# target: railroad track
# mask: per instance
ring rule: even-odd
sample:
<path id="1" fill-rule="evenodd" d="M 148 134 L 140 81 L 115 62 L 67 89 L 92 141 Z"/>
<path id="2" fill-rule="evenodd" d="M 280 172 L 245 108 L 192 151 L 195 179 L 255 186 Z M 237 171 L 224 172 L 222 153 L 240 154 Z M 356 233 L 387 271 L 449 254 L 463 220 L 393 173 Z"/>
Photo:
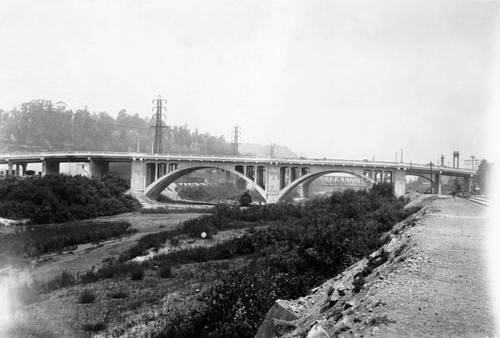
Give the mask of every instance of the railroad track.
<path id="1" fill-rule="evenodd" d="M 463 197 L 466 199 L 475 203 L 483 205 L 490 207 L 494 207 L 494 203 L 490 200 L 486 198 L 478 196 L 471 196 L 469 197 Z"/>

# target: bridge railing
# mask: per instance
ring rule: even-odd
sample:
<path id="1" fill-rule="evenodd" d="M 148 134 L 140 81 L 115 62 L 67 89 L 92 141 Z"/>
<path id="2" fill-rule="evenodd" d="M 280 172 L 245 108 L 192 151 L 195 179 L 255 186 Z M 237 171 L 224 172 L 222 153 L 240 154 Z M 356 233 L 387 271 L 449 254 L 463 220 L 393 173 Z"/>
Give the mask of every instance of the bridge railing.
<path id="1" fill-rule="evenodd" d="M 256 157 L 237 157 L 230 155 L 183 154 L 157 154 L 149 153 L 127 152 L 91 151 L 70 151 L 62 152 L 58 151 L 56 152 L 38 152 L 34 153 L 28 152 L 14 152 L 6 154 L 0 154 L 0 159 L 6 160 L 11 158 L 18 159 L 41 158 L 45 156 L 51 156 L 58 157 L 83 155 L 88 157 L 95 156 L 110 156 L 140 158 L 163 159 L 177 159 L 220 160 L 240 162 L 249 161 L 272 163 L 294 164 L 307 165 L 316 165 L 339 164 L 360 166 L 373 167 L 382 167 L 387 166 L 413 169 L 430 170 L 430 163 L 422 164 L 410 162 L 381 161 L 357 160 L 318 158 L 307 158 L 303 157 L 297 158 Z M 474 173 L 474 170 L 465 168 L 455 168 L 433 164 L 432 167 L 436 169 L 443 169 Z"/>

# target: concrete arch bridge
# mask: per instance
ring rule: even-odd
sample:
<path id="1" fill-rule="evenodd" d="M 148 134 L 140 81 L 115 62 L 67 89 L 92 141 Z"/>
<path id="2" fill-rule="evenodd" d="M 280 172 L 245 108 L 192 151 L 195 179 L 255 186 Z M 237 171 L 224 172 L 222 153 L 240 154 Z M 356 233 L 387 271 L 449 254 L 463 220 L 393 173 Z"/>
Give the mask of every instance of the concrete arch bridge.
<path id="1" fill-rule="evenodd" d="M 90 176 L 101 177 L 109 172 L 110 163 L 118 162 L 130 164 L 129 174 L 131 189 L 156 199 L 167 186 L 183 176 L 201 169 L 218 169 L 240 177 L 250 184 L 264 199 L 268 203 L 276 203 L 297 187 L 306 197 L 311 183 L 318 178 L 331 173 L 343 173 L 353 175 L 343 184 L 364 185 L 368 187 L 375 183 L 382 182 L 393 183 L 396 196 L 403 196 L 406 191 L 406 175 L 433 177 L 434 192 L 441 193 L 441 176 L 446 175 L 464 178 L 464 192 L 471 192 L 471 179 L 475 174 L 474 170 L 406 163 L 358 160 L 320 159 L 257 158 L 222 156 L 190 155 L 173 155 L 133 153 L 81 152 L 53 152 L 55 153 L 0 154 L 0 164 L 8 165 L 7 175 L 20 175 L 26 173 L 28 165 L 32 163 L 42 163 L 42 175 L 59 173 L 61 163 L 88 162 Z"/>

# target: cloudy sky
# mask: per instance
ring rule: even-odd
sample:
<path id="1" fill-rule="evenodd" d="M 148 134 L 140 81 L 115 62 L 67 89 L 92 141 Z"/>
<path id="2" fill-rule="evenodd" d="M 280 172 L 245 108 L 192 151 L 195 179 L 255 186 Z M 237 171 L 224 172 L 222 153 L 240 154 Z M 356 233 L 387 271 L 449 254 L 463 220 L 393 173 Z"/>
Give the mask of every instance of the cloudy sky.
<path id="1" fill-rule="evenodd" d="M 464 160 L 473 156 L 495 160 L 496 152 L 492 145 L 494 112 L 498 113 L 499 73 L 499 2 L 483 0 L 465 1 L 431 0 L 371 1 L 132 1 L 112 0 L 90 1 L 45 0 L 35 1 L 1 0 L 0 8 L 0 109 L 8 110 L 32 99 L 63 101 L 72 109 L 87 107 L 92 112 L 106 111 L 114 116 L 122 109 L 145 116 L 152 115 L 152 100 L 159 95 L 168 100 L 167 125 L 184 125 L 230 139 L 231 129 L 235 124 L 242 126 L 242 142 L 286 145 L 302 156 L 354 159 L 394 160 L 396 152 L 404 148 L 404 160 L 418 162 L 436 161 L 442 153 L 451 162 L 453 151 L 459 150 Z"/>

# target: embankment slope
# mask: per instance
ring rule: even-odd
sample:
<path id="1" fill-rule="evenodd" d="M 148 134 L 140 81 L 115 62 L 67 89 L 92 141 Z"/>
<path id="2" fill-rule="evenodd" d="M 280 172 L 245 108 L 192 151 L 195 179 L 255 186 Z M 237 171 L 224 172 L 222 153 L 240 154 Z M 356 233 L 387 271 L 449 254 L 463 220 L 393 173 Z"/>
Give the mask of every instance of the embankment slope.
<path id="1" fill-rule="evenodd" d="M 486 260 L 487 255 L 486 242 L 488 218 L 486 207 L 462 199 L 438 198 L 428 204 L 416 217 L 397 226 L 390 243 L 369 258 L 355 264 L 343 273 L 317 288 L 310 294 L 298 300 L 277 302 L 273 309 L 278 318 L 274 319 L 268 316 L 257 336 L 276 337 L 353 337 L 377 335 L 384 337 L 426 337 L 430 336 L 469 337 L 494 337 L 495 325 L 492 296 L 493 285 L 489 281 Z M 382 263 L 374 268 L 365 276 L 360 290 L 354 290 L 356 275 L 366 267 L 369 261 Z"/>

